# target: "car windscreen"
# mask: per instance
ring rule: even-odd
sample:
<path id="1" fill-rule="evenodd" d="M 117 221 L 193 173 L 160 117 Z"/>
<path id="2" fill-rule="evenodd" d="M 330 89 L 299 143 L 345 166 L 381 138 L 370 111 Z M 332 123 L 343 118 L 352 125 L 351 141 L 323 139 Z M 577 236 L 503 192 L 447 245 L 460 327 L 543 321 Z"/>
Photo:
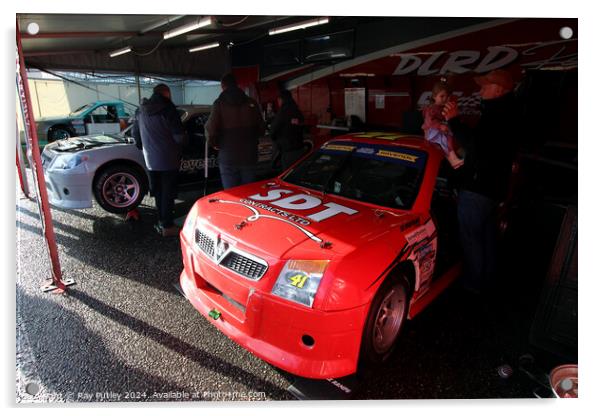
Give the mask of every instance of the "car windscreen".
<path id="1" fill-rule="evenodd" d="M 427 157 L 426 153 L 418 150 L 402 147 L 349 142 L 329 142 L 294 168 L 282 179 L 286 182 L 331 194 L 395 209 L 410 209 L 418 194 Z"/>
<path id="2" fill-rule="evenodd" d="M 92 107 L 92 104 L 87 104 L 80 107 L 73 111 L 68 115 L 72 116 L 78 116 L 82 114 Z"/>

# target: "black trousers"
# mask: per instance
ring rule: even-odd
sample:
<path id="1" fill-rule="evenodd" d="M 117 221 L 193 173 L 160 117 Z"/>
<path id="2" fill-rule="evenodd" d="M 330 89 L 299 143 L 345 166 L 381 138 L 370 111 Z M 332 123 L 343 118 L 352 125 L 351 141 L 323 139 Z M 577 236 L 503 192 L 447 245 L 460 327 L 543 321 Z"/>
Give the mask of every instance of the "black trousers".
<path id="1" fill-rule="evenodd" d="M 149 171 L 150 181 L 150 187 L 151 191 L 154 196 L 160 224 L 163 228 L 168 228 L 174 225 L 173 219 L 174 201 L 177 191 L 177 179 L 178 173 L 177 169 L 172 171 Z"/>

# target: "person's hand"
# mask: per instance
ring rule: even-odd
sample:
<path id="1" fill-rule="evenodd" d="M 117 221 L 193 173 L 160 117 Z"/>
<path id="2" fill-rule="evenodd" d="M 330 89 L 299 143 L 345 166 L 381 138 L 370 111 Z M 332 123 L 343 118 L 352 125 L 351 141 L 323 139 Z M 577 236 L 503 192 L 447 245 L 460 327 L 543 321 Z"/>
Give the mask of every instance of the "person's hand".
<path id="1" fill-rule="evenodd" d="M 451 101 L 450 101 L 445 104 L 442 114 L 446 120 L 449 120 L 454 118 L 458 116 L 458 107 L 457 102 Z"/>

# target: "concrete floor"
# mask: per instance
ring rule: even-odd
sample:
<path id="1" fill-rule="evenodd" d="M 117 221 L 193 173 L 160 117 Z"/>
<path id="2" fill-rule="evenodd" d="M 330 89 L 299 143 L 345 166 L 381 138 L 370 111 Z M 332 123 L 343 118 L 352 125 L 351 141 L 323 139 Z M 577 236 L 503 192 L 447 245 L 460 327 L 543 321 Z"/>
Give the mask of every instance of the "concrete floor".
<path id="1" fill-rule="evenodd" d="M 140 221 L 126 223 L 120 217 L 107 213 L 97 206 L 88 210 L 70 211 L 53 208 L 52 213 L 64 277 L 77 281 L 64 296 L 44 293 L 39 289 L 49 276 L 49 264 L 35 201 L 23 198 L 18 190 L 16 207 L 17 229 L 17 341 L 16 396 L 19 402 L 208 400 L 296 400 L 287 389 L 295 379 L 253 356 L 211 326 L 172 286 L 182 269 L 178 238 L 163 239 L 153 231 L 155 217 L 150 198 L 144 200 Z M 403 339 L 387 366 L 360 374 L 353 398 L 360 399 L 511 398 L 533 397 L 534 384 L 516 369 L 517 358 L 528 349 L 526 320 L 505 301 L 498 308 L 470 299 L 457 286 L 453 286 L 404 329 Z M 189 194 L 177 204 L 178 215 L 185 215 L 197 195 Z M 505 380 L 498 376 L 497 367 L 507 362 L 515 368 L 515 375 Z"/>

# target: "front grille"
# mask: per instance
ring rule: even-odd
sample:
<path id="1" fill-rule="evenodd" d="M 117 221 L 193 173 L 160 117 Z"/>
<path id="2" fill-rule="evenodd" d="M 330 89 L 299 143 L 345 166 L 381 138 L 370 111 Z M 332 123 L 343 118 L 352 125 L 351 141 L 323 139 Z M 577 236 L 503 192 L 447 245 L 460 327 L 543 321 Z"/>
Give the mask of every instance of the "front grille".
<path id="1" fill-rule="evenodd" d="M 221 265 L 241 275 L 253 280 L 257 280 L 262 277 L 267 269 L 267 266 L 235 252 L 230 252 L 221 263 Z"/>
<path id="2" fill-rule="evenodd" d="M 195 242 L 200 249 L 211 258 L 215 257 L 214 256 L 214 247 L 215 245 L 213 240 L 207 235 L 197 229 L 195 232 Z"/>
<path id="3" fill-rule="evenodd" d="M 213 236 L 202 229 L 195 229 L 195 243 L 197 247 L 215 263 L 251 280 L 257 281 L 265 274 L 268 268 L 268 264 L 263 260 L 245 252 L 235 248 L 232 244 L 222 240 L 219 235 Z M 224 248 L 223 253 L 217 248 Z"/>

